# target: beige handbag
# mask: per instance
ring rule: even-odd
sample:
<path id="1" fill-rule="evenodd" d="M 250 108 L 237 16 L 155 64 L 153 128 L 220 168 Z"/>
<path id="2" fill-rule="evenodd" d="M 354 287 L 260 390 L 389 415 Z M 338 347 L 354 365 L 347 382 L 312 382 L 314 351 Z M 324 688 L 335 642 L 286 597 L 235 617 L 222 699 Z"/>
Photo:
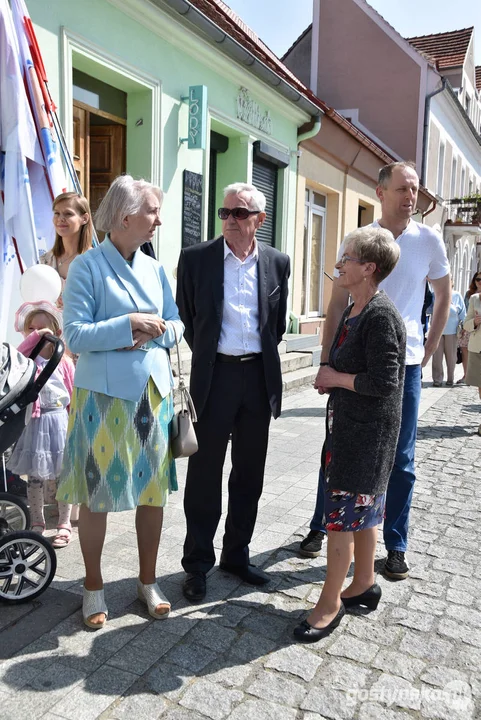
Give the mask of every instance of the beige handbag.
<path id="1" fill-rule="evenodd" d="M 173 458 L 188 457 L 194 454 L 198 449 L 198 444 L 193 423 L 197 422 L 197 417 L 194 405 L 188 389 L 185 384 L 185 380 L 182 371 L 181 359 L 176 329 L 174 326 L 178 364 L 179 380 L 179 387 L 181 403 L 181 410 L 175 414 L 172 420 L 171 447 Z"/>

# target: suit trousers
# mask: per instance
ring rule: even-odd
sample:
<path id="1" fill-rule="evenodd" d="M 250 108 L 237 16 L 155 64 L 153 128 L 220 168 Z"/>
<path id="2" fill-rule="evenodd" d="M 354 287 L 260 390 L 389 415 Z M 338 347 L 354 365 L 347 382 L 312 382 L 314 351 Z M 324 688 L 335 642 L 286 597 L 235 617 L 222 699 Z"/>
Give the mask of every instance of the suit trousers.
<path id="1" fill-rule="evenodd" d="M 453 382 L 456 363 L 457 349 L 457 334 L 452 335 L 442 335 L 440 339 L 438 347 L 433 356 L 432 361 L 432 374 L 433 382 L 440 383 L 443 381 L 443 359 L 445 356 L 447 368 L 447 382 Z"/>
<path id="2" fill-rule="evenodd" d="M 189 460 L 184 499 L 184 506 L 187 528 L 182 565 L 186 572 L 208 572 L 215 563 L 214 538 L 222 512 L 222 475 L 229 438 L 232 434 L 231 460 L 232 466 L 228 483 L 228 510 L 223 540 L 221 560 L 231 565 L 246 567 L 249 563 L 249 547 L 257 516 L 258 501 L 262 493 L 271 411 L 266 389 L 262 356 L 249 362 L 227 363 L 216 361 L 208 399 L 196 426 L 199 449 Z"/>

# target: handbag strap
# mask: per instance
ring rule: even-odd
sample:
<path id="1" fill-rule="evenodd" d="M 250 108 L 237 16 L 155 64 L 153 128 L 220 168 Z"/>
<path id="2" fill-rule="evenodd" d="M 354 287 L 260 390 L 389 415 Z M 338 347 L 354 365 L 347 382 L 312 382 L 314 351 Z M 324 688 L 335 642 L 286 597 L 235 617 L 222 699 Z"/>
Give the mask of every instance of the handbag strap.
<path id="1" fill-rule="evenodd" d="M 187 386 L 186 388 L 185 379 L 182 370 L 181 354 L 180 353 L 178 337 L 176 328 L 174 323 L 174 331 L 178 364 L 179 389 L 181 400 L 181 410 L 183 413 L 186 409 L 191 416 L 192 422 L 197 422 L 197 417 L 195 408 Z"/>

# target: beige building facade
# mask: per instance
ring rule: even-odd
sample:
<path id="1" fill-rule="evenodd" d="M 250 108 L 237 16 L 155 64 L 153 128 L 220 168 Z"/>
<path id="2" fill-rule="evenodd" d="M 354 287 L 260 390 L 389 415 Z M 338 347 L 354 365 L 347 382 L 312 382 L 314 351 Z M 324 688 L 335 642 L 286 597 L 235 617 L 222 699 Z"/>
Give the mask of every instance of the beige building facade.
<path id="1" fill-rule="evenodd" d="M 380 215 L 380 205 L 376 193 L 379 170 L 393 159 L 335 111 L 326 106 L 321 128 L 317 135 L 300 143 L 300 154 L 298 167 L 296 228 L 292 288 L 292 329 L 302 334 L 318 334 L 321 343 L 324 320 L 331 296 L 333 272 L 340 244 L 345 235 L 359 227 L 369 224 Z M 424 190 L 419 195 L 419 218 L 434 205 L 434 198 Z"/>

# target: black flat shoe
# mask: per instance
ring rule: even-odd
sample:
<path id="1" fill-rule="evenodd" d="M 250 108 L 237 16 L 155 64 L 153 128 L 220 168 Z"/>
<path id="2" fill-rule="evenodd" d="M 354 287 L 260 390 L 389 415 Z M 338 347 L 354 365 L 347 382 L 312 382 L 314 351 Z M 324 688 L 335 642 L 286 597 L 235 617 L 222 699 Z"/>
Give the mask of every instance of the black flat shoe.
<path id="1" fill-rule="evenodd" d="M 328 625 L 322 628 L 314 628 L 305 620 L 295 628 L 293 633 L 296 640 L 306 643 L 311 643 L 316 642 L 330 634 L 340 623 L 345 614 L 345 608 L 342 602 L 338 613 Z"/>
<path id="2" fill-rule="evenodd" d="M 241 566 L 231 565 L 221 561 L 219 565 L 220 569 L 241 578 L 245 582 L 253 585 L 260 586 L 264 585 L 270 582 L 270 577 L 261 570 L 253 565 Z"/>
<path id="3" fill-rule="evenodd" d="M 188 573 L 182 587 L 184 597 L 191 602 L 199 602 L 203 600 L 206 594 L 206 573 L 199 571 L 196 572 Z"/>
<path id="4" fill-rule="evenodd" d="M 355 596 L 345 598 L 341 596 L 341 600 L 345 608 L 355 607 L 360 605 L 366 607 L 371 610 L 376 610 L 382 595 L 381 587 L 376 583 L 363 593 Z"/>

